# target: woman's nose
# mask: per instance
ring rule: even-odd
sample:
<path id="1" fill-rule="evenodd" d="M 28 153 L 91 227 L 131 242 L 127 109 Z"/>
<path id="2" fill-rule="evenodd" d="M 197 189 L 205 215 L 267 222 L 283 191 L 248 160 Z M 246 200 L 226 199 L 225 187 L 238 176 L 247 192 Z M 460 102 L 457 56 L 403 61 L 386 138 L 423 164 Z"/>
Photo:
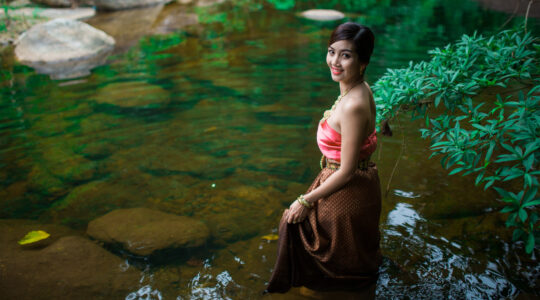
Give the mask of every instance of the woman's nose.
<path id="1" fill-rule="evenodd" d="M 340 63 L 339 58 L 337 55 L 334 55 L 333 59 L 332 57 L 332 65 L 335 66 L 339 66 Z"/>

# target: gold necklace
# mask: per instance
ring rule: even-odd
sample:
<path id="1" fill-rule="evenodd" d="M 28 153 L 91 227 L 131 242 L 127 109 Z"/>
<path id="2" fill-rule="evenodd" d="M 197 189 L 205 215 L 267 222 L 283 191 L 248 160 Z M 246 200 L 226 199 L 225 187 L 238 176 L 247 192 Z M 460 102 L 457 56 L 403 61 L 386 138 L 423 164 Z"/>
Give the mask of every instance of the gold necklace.
<path id="1" fill-rule="evenodd" d="M 350 88 L 344 93 L 339 95 L 337 99 L 330 109 L 325 111 L 323 115 L 323 118 L 319 121 L 321 122 L 325 121 L 327 119 L 331 116 L 331 114 L 335 109 L 337 105 L 341 100 L 341 99 L 347 95 L 350 90 L 351 90 L 359 84 L 363 82 L 363 80 L 362 80 Z"/>

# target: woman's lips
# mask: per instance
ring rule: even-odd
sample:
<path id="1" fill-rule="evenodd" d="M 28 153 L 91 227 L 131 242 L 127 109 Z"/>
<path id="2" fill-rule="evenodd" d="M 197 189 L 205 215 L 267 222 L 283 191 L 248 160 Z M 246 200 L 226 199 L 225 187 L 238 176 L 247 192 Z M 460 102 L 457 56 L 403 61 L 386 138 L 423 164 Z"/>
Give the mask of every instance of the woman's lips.
<path id="1" fill-rule="evenodd" d="M 341 74 L 343 71 L 338 69 L 332 68 L 331 69 L 332 74 L 337 75 Z"/>

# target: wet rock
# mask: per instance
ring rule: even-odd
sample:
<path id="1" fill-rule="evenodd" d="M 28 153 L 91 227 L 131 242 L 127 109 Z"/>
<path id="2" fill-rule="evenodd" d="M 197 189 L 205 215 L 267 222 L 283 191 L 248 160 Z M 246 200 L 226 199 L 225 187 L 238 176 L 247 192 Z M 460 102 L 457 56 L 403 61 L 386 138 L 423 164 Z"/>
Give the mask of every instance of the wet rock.
<path id="1" fill-rule="evenodd" d="M 197 6 L 202 7 L 206 7 L 218 4 L 225 2 L 225 0 L 198 0 L 196 3 Z"/>
<path id="2" fill-rule="evenodd" d="M 189 26 L 195 25 L 199 23 L 198 15 L 194 13 L 190 13 L 185 6 L 177 5 L 171 5 L 164 7 L 163 12 L 161 12 L 153 25 L 152 31 L 156 34 L 168 34 L 177 32 Z"/>
<path id="3" fill-rule="evenodd" d="M 76 2 L 73 0 L 32 0 L 32 2 L 43 5 L 47 6 L 58 7 L 70 7 L 72 6 L 72 2 Z"/>
<path id="4" fill-rule="evenodd" d="M 42 22 L 47 20 L 61 18 L 65 19 L 78 20 L 84 20 L 90 18 L 96 14 L 95 9 L 91 7 L 71 8 L 45 8 L 37 10 L 35 7 L 24 7 L 16 10 L 12 12 L 10 12 L 10 16 L 23 16 L 29 18 L 36 18 Z"/>
<path id="5" fill-rule="evenodd" d="M 123 207 L 130 207 L 142 205 L 147 197 L 147 193 L 141 191 L 145 191 L 144 186 L 130 185 L 113 179 L 108 181 L 98 180 L 80 185 L 71 190 L 68 195 L 53 204 L 43 217 L 45 219 L 57 223 L 62 223 L 75 228 L 84 228 L 89 221 L 112 210 Z"/>
<path id="6" fill-rule="evenodd" d="M 177 248 L 184 248 L 197 247 L 203 245 L 206 241 L 209 235 L 209 231 L 205 224 L 192 218 L 170 214 L 145 208 L 133 208 L 131 209 L 118 209 L 90 222 L 87 231 L 88 235 L 98 240 L 111 244 L 120 244 L 128 251 L 136 255 L 147 256 L 158 250 Z"/>
<path id="7" fill-rule="evenodd" d="M 281 193 L 270 187 L 258 187 L 248 186 L 244 183 L 239 182 L 235 177 L 225 179 L 216 181 L 214 188 L 203 184 L 192 186 L 190 190 L 198 197 L 190 201 L 197 203 L 197 209 L 194 213 L 194 217 L 205 220 L 211 232 L 212 240 L 213 244 L 224 246 L 231 242 L 246 239 L 256 235 L 260 234 L 262 230 L 271 226 L 277 215 L 281 213 L 279 201 L 285 197 Z"/>
<path id="8" fill-rule="evenodd" d="M 100 247 L 84 237 L 73 235 L 77 233 L 63 226 L 37 223 L 33 221 L 23 220 L 0 220 L 0 287 L 3 299 L 111 299 L 122 298 L 138 286 L 139 272 L 126 264 L 123 260 Z M 30 230 L 43 230 L 51 234 L 47 242 L 40 248 L 33 248 L 21 247 L 17 242 Z"/>
<path id="9" fill-rule="evenodd" d="M 168 102 L 170 98 L 168 92 L 159 86 L 143 82 L 118 82 L 109 84 L 103 88 L 100 89 L 98 94 L 93 98 L 96 102 L 109 104 L 124 108 L 156 108 L 162 106 Z"/>
<path id="10" fill-rule="evenodd" d="M 31 0 L 31 2 L 47 6 L 56 7 L 72 7 L 82 5 L 93 5 L 93 0 Z"/>
<path id="11" fill-rule="evenodd" d="M 65 79 L 85 76 L 90 74 L 90 69 L 103 64 L 114 47 L 114 39 L 103 32 L 94 28 L 88 24 L 78 21 L 59 18 L 35 26 L 22 34 L 16 42 L 15 55 L 17 59 L 23 64 L 35 68 L 38 73 L 49 74 L 52 79 Z"/>
<path id="12" fill-rule="evenodd" d="M 254 217 L 251 213 L 245 212 L 247 213 L 233 215 L 223 214 L 216 214 L 206 217 L 211 231 L 212 241 L 215 245 L 222 246 L 227 246 L 228 243 L 246 239 L 258 235 L 262 229 L 260 222 L 259 216 Z"/>
<path id="13" fill-rule="evenodd" d="M 23 181 L 19 181 L 11 184 L 7 186 L 2 186 L 0 189 L 0 199 L 3 199 L 0 202 L 0 217 L 11 216 L 16 215 L 14 214 L 26 205 L 24 197 L 28 189 L 27 186 L 27 182 Z"/>
<path id="14" fill-rule="evenodd" d="M 146 173 L 158 176 L 177 175 L 188 175 L 202 179 L 217 179 L 226 177 L 233 173 L 235 167 L 238 163 L 237 158 L 230 161 L 221 157 L 197 153 L 181 145 L 176 145 L 176 147 L 169 146 L 164 143 L 169 143 L 179 138 L 172 133 L 170 139 L 160 144 L 154 144 L 147 141 L 152 137 L 148 137 L 145 141 L 146 145 L 117 152 L 110 158 L 107 164 L 107 169 L 113 172 L 122 168 L 137 168 Z M 196 140 L 188 142 L 184 141 L 184 145 L 195 144 Z M 161 132 L 161 140 L 166 134 Z"/>
<path id="15" fill-rule="evenodd" d="M 40 164 L 36 164 L 32 169 L 29 174 L 29 179 L 28 188 L 39 193 L 43 195 L 60 196 L 66 194 L 68 190 L 68 186 L 58 178 L 53 175 L 50 171 L 45 168 Z"/>
<path id="16" fill-rule="evenodd" d="M 138 45 L 138 44 L 142 37 L 151 33 L 151 29 L 157 18 L 165 5 L 156 5 L 154 6 L 119 11 L 107 12 L 103 12 L 98 14 L 87 22 L 88 24 L 105 32 L 115 39 L 115 49 L 113 50 L 113 54 L 117 54 L 125 52 L 133 46 Z M 124 29 L 129 28 L 129 30 Z"/>
<path id="17" fill-rule="evenodd" d="M 301 16 L 308 19 L 319 21 L 333 21 L 342 19 L 346 16 L 343 13 L 335 10 L 325 9 L 311 9 L 301 13 Z"/>
<path id="18" fill-rule="evenodd" d="M 64 142 L 60 142 L 57 144 L 46 144 L 42 145 L 43 158 L 39 161 L 47 171 L 54 176 L 65 182 L 79 182 L 91 180 L 94 176 L 96 172 L 96 162 L 86 159 L 82 156 L 74 153 L 70 146 L 70 143 Z"/>
<path id="19" fill-rule="evenodd" d="M 168 3 L 173 0 L 94 0 L 96 7 L 100 10 L 118 10 L 134 8 L 139 7 L 151 6 L 155 5 Z"/>

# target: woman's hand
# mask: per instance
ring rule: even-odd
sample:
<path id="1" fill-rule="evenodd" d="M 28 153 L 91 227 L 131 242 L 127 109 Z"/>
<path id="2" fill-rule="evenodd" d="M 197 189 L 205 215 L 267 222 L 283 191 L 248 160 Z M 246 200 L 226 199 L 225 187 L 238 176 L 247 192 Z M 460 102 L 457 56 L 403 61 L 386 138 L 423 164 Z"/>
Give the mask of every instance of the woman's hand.
<path id="1" fill-rule="evenodd" d="M 301 222 L 305 219 L 308 213 L 309 209 L 304 206 L 297 201 L 294 201 L 289 208 L 289 209 L 285 210 L 284 214 L 287 219 L 287 223 L 293 223 L 293 224 Z"/>

